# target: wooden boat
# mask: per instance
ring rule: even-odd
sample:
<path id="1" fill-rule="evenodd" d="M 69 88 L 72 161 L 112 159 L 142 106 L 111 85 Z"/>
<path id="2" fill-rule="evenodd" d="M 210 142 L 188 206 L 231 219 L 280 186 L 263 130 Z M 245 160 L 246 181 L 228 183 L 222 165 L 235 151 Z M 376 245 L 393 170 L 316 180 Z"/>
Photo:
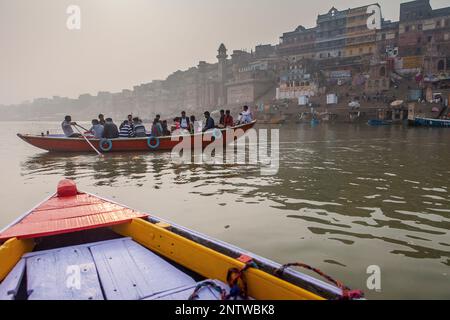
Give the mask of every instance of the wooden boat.
<path id="1" fill-rule="evenodd" d="M 388 126 L 393 124 L 393 122 L 394 121 L 390 120 L 372 119 L 368 121 L 368 124 L 371 126 Z"/>
<path id="2" fill-rule="evenodd" d="M 444 120 L 446 119 L 437 119 L 427 118 L 415 117 L 413 125 L 415 126 L 434 127 L 450 127 L 450 119 Z"/>
<path id="3" fill-rule="evenodd" d="M 191 135 L 177 136 L 152 137 L 134 138 L 102 139 L 88 138 L 91 143 L 97 148 L 104 153 L 111 152 L 150 151 L 165 151 L 172 150 L 182 139 L 191 138 L 191 144 L 194 148 L 194 141 L 200 140 L 203 148 L 210 144 L 215 139 L 223 139 L 224 144 L 231 143 L 226 141 L 227 133 L 235 134 L 236 136 L 240 136 L 248 130 L 254 127 L 256 121 L 253 122 L 236 126 L 237 127 L 222 129 L 216 129 L 204 134 L 200 133 Z M 41 149 L 53 152 L 95 152 L 84 138 L 68 138 L 63 135 L 36 135 L 18 134 L 18 137 L 30 144 Z M 204 135 L 210 135 L 209 139 L 203 139 Z"/>
<path id="4" fill-rule="evenodd" d="M 332 285 L 279 264 L 151 215 L 130 208 L 91 194 L 78 191 L 75 182 L 64 180 L 59 183 L 57 192 L 5 228 L 0 233 L 0 274 L 0 300 L 196 300 L 246 299 L 279 300 L 309 299 L 315 300 L 349 298 L 359 298 L 362 294 L 358 291 L 351 291 L 337 281 L 327 278 L 337 285 Z"/>

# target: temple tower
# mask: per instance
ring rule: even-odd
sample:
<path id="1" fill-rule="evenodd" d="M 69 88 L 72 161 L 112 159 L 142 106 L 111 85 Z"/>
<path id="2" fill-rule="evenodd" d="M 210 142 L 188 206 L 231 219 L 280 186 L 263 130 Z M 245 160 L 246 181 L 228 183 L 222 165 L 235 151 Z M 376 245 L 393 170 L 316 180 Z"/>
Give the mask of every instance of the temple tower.
<path id="1" fill-rule="evenodd" d="M 219 81 L 218 88 L 218 106 L 222 106 L 226 105 L 227 102 L 225 85 L 227 76 L 227 60 L 228 56 L 227 54 L 227 50 L 224 44 L 222 43 L 219 48 L 218 51 L 218 57 L 217 55 L 218 63 L 218 83 Z"/>

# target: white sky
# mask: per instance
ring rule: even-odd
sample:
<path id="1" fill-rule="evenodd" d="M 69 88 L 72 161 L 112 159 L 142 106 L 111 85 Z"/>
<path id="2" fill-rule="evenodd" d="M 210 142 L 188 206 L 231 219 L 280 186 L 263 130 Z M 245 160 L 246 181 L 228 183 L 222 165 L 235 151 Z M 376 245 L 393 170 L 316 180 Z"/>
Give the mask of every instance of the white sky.
<path id="1" fill-rule="evenodd" d="M 276 44 L 283 32 L 291 31 L 301 24 L 310 27 L 315 25 L 317 14 L 327 12 L 333 5 L 340 10 L 372 3 L 371 1 L 347 0 L 320 0 L 316 1 L 292 0 L 54 0 L 0 0 L 0 104 L 17 103 L 38 97 L 50 97 L 54 95 L 76 97 L 84 92 L 94 94 L 102 90 L 113 92 L 155 79 L 163 79 L 174 71 L 196 65 L 201 60 L 215 62 L 219 44 L 223 41 L 229 50 L 238 49 L 250 49 L 259 44 Z M 66 27 L 66 8 L 72 4 L 81 6 L 81 31 L 69 31 Z M 382 11 L 385 18 L 398 21 L 400 0 L 381 0 Z M 449 6 L 449 0 L 431 0 L 433 8 Z"/>

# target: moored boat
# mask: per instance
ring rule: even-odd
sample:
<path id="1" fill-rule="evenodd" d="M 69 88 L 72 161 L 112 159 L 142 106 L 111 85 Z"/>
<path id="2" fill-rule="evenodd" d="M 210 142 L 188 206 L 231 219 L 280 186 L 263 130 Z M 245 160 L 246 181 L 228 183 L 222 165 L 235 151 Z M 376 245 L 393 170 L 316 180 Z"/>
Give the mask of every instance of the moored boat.
<path id="1" fill-rule="evenodd" d="M 239 136 L 255 126 L 256 121 L 236 126 L 231 128 L 221 129 L 216 129 L 208 133 L 210 135 L 209 139 L 202 139 L 207 134 L 201 133 L 190 135 L 155 137 L 150 136 L 141 138 L 94 139 L 96 138 L 88 137 L 90 143 L 104 153 L 113 152 L 121 152 L 144 151 L 148 152 L 157 151 L 165 151 L 172 150 L 183 139 L 190 138 L 193 148 L 198 139 L 204 148 L 216 139 L 223 139 L 223 143 L 227 144 L 234 141 L 227 141 L 227 137 L 230 133 Z M 18 137 L 30 144 L 38 148 L 53 152 L 94 152 L 93 148 L 88 144 L 84 137 L 76 138 L 68 138 L 63 135 L 40 135 L 18 134 Z"/>
<path id="2" fill-rule="evenodd" d="M 450 128 L 450 119 L 438 119 L 426 118 L 416 117 L 414 120 L 413 125 L 415 126 L 434 127 L 446 127 Z"/>
<path id="3" fill-rule="evenodd" d="M 216 300 L 239 299 L 276 300 L 282 299 L 291 300 L 353 299 L 362 297 L 360 290 L 353 291 L 318 270 L 302 264 L 281 265 L 223 242 L 213 239 L 146 213 L 141 212 L 97 196 L 79 191 L 73 181 L 63 180 L 58 186 L 57 192 L 5 228 L 0 233 L 0 282 L 0 300 Z M 290 268 L 295 265 L 315 271 L 334 284 L 329 284 Z"/>
<path id="4" fill-rule="evenodd" d="M 368 125 L 373 126 L 385 126 L 392 125 L 394 121 L 390 120 L 372 119 L 368 121 Z"/>

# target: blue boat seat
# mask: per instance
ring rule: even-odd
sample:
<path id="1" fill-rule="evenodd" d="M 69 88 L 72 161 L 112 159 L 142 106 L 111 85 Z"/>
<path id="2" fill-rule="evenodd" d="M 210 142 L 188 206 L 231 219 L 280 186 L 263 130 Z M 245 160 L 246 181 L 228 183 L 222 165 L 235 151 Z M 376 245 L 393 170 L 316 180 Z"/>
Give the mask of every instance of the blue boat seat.
<path id="1" fill-rule="evenodd" d="M 130 238 L 119 239 L 36 252 L 26 254 L 0 285 L 0 300 L 4 299 L 11 300 L 15 298 L 25 272 L 27 280 L 27 294 L 29 300 L 139 300 L 150 297 L 175 295 L 183 289 L 187 292 L 182 295 L 190 295 L 187 289 L 195 289 L 196 281 L 184 272 L 178 269 L 167 261 L 135 242 Z M 201 297 L 209 298 L 207 291 L 202 290 Z"/>
<path id="2" fill-rule="evenodd" d="M 67 247 L 59 250 L 55 250 L 26 258 L 27 278 L 27 291 L 29 300 L 103 300 L 103 296 L 100 283 L 97 274 L 97 270 L 92 256 L 88 247 Z"/>
<path id="3" fill-rule="evenodd" d="M 188 275 L 178 269 L 160 257 L 131 240 L 123 240 L 125 241 L 114 242 L 97 245 L 93 244 L 90 248 L 96 265 L 106 300 L 139 300 L 163 292 L 187 286 L 194 286 L 196 282 Z"/>
<path id="4" fill-rule="evenodd" d="M 0 285 L 0 300 L 14 300 L 16 296 L 20 286 L 23 276 L 24 276 L 26 263 L 24 259 L 21 259 L 10 272 Z"/>

